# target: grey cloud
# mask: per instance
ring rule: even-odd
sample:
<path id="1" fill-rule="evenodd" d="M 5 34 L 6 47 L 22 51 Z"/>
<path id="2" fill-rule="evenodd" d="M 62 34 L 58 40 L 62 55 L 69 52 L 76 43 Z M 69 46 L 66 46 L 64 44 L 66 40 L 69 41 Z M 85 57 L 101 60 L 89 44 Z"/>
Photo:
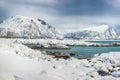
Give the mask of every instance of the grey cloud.
<path id="1" fill-rule="evenodd" d="M 118 3 L 116 3 L 114 4 L 109 2 L 110 0 L 2 0 L 0 2 L 0 4 L 3 6 L 0 11 L 3 12 L 4 12 L 3 14 L 0 14 L 0 16 L 4 16 L 4 14 L 5 13 L 9 13 L 7 15 L 7 16 L 16 15 L 21 15 L 31 17 L 39 18 L 43 19 L 54 26 L 62 30 L 66 28 L 66 29 L 70 29 L 77 28 L 75 29 L 81 28 L 86 26 L 89 25 L 95 25 L 104 23 L 107 24 L 114 26 L 118 25 L 120 24 L 119 21 L 120 21 L 119 17 L 120 12 L 118 8 L 117 10 L 116 7 L 112 6 Z M 7 10 L 7 12 L 4 11 L 5 10 Z M 111 0 L 112 1 L 114 1 L 115 0 Z M 84 24 L 85 26 L 83 26 Z M 5 8 L 7 9 L 4 9 Z M 3 8 L 3 11 L 2 10 Z"/>

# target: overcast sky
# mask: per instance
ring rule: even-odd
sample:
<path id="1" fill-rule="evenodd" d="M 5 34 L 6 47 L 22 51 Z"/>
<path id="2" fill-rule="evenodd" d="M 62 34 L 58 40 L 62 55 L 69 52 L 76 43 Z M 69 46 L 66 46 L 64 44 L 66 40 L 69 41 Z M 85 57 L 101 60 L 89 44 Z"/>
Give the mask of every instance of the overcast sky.
<path id="1" fill-rule="evenodd" d="M 103 24 L 107 24 L 113 27 L 115 27 L 119 28 L 120 22 L 120 0 L 0 0 L 0 22 L 4 20 L 4 19 L 9 17 L 10 16 L 19 15 L 31 17 L 39 18 L 44 20 L 55 27 L 62 30 L 69 29 L 71 30 L 81 28 L 88 26 L 98 25 Z"/>

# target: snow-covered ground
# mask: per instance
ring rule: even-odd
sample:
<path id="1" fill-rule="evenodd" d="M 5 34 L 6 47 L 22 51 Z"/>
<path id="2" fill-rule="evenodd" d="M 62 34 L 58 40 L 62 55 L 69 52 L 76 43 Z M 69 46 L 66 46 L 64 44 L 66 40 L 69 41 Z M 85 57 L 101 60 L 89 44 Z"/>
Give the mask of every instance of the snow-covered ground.
<path id="1" fill-rule="evenodd" d="M 0 80 L 120 80 L 120 52 L 113 52 L 101 54 L 100 56 L 96 56 L 93 58 L 89 60 L 85 59 L 80 60 L 73 58 L 67 60 L 61 59 L 57 60 L 53 58 L 50 56 L 42 54 L 40 51 L 33 50 L 19 43 L 14 42 L 17 40 L 9 39 L 0 39 L 1 44 L 0 47 Z"/>
<path id="2" fill-rule="evenodd" d="M 11 41 L 13 42 L 27 44 L 58 44 L 71 45 L 93 45 L 97 43 L 92 43 L 78 40 L 74 40 L 66 39 L 62 40 L 52 39 L 10 39 Z M 6 39 L 5 40 L 10 40 L 8 39 Z M 4 40 L 4 37 L 3 39 Z"/>

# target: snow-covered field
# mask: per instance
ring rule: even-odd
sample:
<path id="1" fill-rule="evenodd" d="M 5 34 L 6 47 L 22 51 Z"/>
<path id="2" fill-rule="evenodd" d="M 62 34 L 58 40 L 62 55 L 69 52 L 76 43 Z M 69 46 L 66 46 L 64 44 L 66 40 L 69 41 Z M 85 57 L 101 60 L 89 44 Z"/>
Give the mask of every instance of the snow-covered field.
<path id="1" fill-rule="evenodd" d="M 34 50 L 31 49 L 21 44 L 22 43 L 29 43 L 27 42 L 34 43 L 44 42 L 47 40 L 33 40 L 7 39 L 0 39 L 1 44 L 0 47 L 0 80 L 120 80 L 120 52 L 116 52 L 104 53 L 99 56 L 95 56 L 95 57 L 89 60 L 85 59 L 80 60 L 73 58 L 67 60 L 61 59 L 57 60 L 53 58 L 50 56 L 42 54 L 40 51 Z M 57 41 L 51 41 L 53 42 L 70 44 L 70 42 L 74 44 L 78 44 L 78 42 L 73 41 L 61 41 L 55 40 Z M 87 44 L 87 42 L 79 42 L 79 44 Z"/>
<path id="2" fill-rule="evenodd" d="M 29 44 L 41 44 L 45 45 L 46 43 L 46 45 L 51 44 L 55 44 L 68 45 L 87 45 L 85 46 L 89 45 L 87 46 L 92 45 L 96 45 L 96 43 L 88 42 L 87 42 L 83 40 L 78 40 L 66 39 L 62 40 L 52 39 L 7 39 L 4 38 L 0 39 L 0 42 L 2 40 L 3 41 L 12 42 L 16 43 Z"/>

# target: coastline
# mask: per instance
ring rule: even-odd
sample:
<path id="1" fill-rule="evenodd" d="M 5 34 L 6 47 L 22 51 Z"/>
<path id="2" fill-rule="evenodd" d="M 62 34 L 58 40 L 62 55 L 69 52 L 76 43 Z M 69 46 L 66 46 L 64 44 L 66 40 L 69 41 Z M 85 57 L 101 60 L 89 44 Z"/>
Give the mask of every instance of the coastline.
<path id="1" fill-rule="evenodd" d="M 91 80 L 118 80 L 120 79 L 119 63 L 120 65 L 120 56 L 118 56 L 120 53 L 120 52 L 116 52 L 104 53 L 100 55 L 94 56 L 93 58 L 89 59 L 77 59 L 72 57 L 68 59 L 61 58 L 59 59 L 53 58 L 52 56 L 48 55 L 42 54 L 42 52 L 37 50 L 33 50 L 25 46 L 21 43 L 17 43 L 16 40 L 2 40 L 0 39 L 1 44 L 0 47 L 0 67 L 1 65 L 0 72 L 0 79 L 7 80 L 5 79 L 9 78 L 9 80 L 19 80 L 17 79 L 24 80 L 35 80 L 36 78 L 40 80 L 57 80 L 55 79 L 62 80 L 75 80 L 79 79 L 84 80 L 88 79 Z M 69 76 L 66 76 L 67 75 Z"/>

